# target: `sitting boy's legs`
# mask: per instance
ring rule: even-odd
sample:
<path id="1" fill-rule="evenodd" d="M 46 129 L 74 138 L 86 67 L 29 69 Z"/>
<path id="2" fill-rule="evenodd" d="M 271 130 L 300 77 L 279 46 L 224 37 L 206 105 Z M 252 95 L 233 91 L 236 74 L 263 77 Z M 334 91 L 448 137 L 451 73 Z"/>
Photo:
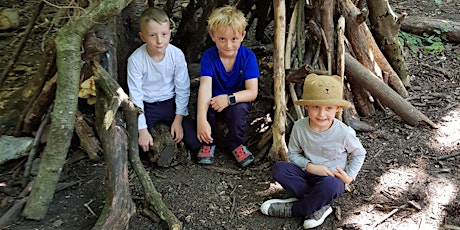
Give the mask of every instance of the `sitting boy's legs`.
<path id="1" fill-rule="evenodd" d="M 274 199 L 266 201 L 261 207 L 262 213 L 268 215 L 282 217 L 298 216 L 307 218 L 304 222 L 304 228 L 313 228 L 322 224 L 326 217 L 333 212 L 330 203 L 344 192 L 345 186 L 341 180 L 335 177 L 323 176 L 319 176 L 308 173 L 297 165 L 288 162 L 278 161 L 272 168 L 272 175 L 275 180 L 282 185 L 285 190 L 296 198 L 284 199 Z M 290 208 L 291 212 L 286 210 Z"/>
<path id="2" fill-rule="evenodd" d="M 252 153 L 244 146 L 245 142 L 245 133 L 247 124 L 247 120 L 249 113 L 250 103 L 238 103 L 228 107 L 222 112 L 229 132 L 228 133 L 225 139 L 227 145 L 236 159 L 238 163 L 241 167 L 245 167 L 251 163 L 254 159 Z"/>

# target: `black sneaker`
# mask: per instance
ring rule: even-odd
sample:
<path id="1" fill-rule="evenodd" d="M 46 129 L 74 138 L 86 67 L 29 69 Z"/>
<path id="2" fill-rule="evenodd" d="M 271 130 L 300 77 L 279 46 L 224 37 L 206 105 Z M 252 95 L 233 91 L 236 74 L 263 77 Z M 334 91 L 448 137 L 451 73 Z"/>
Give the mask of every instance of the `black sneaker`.
<path id="1" fill-rule="evenodd" d="M 292 206 L 294 205 L 291 203 L 298 200 L 295 198 L 290 198 L 288 199 L 273 199 L 265 201 L 261 206 L 260 209 L 263 214 L 276 217 L 292 217 Z"/>
<path id="2" fill-rule="evenodd" d="M 320 225 L 324 222 L 325 218 L 332 213 L 332 209 L 330 205 L 325 205 L 327 206 L 324 206 L 320 209 L 316 211 L 305 219 L 303 226 L 306 229 L 308 229 L 316 227 Z"/>

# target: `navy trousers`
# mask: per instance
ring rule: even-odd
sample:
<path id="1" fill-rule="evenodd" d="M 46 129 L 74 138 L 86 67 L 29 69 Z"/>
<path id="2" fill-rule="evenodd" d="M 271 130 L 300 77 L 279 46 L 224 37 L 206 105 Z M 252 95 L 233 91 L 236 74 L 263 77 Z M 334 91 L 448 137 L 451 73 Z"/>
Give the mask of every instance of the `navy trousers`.
<path id="1" fill-rule="evenodd" d="M 147 125 L 149 131 L 154 127 L 156 123 L 161 122 L 165 123 L 166 125 L 170 126 L 174 120 L 176 107 L 174 98 L 168 100 L 160 102 L 150 103 L 144 102 L 144 109 Z M 196 122 L 189 116 L 183 116 L 182 126 L 184 134 L 183 141 L 187 148 L 191 150 L 195 150 L 202 146 L 197 137 L 196 126 Z"/>
<path id="2" fill-rule="evenodd" d="M 251 104 L 248 102 L 244 102 L 242 103 L 238 103 L 234 105 L 229 106 L 220 112 L 215 111 L 210 105 L 209 110 L 208 108 L 207 118 L 212 130 L 211 129 L 213 139 L 216 140 L 216 126 L 217 121 L 223 121 L 228 129 L 228 132 L 225 138 L 225 145 L 224 147 L 226 151 L 231 151 L 240 145 L 244 145 L 246 140 L 245 135 L 250 106 Z"/>
<path id="3" fill-rule="evenodd" d="M 307 217 L 324 206 L 329 204 L 343 193 L 345 189 L 345 184 L 339 179 L 335 177 L 325 176 L 320 176 L 308 173 L 300 167 L 290 162 L 279 161 L 272 166 L 272 176 L 287 192 L 297 198 L 299 200 L 295 202 L 294 201 L 292 210 L 293 216 Z"/>

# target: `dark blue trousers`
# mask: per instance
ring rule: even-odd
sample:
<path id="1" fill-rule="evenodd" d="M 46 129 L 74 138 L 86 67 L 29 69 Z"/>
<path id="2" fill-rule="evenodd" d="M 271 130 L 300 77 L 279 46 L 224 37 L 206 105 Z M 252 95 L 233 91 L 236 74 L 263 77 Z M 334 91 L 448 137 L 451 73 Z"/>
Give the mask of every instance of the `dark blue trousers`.
<path id="1" fill-rule="evenodd" d="M 176 107 L 174 98 L 168 100 L 160 102 L 150 103 L 144 102 L 144 109 L 147 125 L 149 132 L 154 127 L 157 122 L 163 122 L 170 127 L 175 117 Z M 196 122 L 189 116 L 183 116 L 182 126 L 184 134 L 183 141 L 187 148 L 191 150 L 195 150 L 202 146 L 197 137 Z"/>
<path id="2" fill-rule="evenodd" d="M 329 204 L 343 193 L 345 189 L 345 184 L 339 179 L 335 177 L 325 176 L 320 176 L 308 173 L 300 167 L 290 162 L 279 161 L 272 166 L 272 176 L 287 192 L 297 198 L 299 200 L 295 202 L 294 201 L 292 211 L 294 216 L 307 217 L 324 206 Z"/>
<path id="3" fill-rule="evenodd" d="M 215 111 L 211 106 L 208 108 L 207 119 L 211 127 L 212 136 L 215 141 L 216 139 L 216 124 L 218 120 L 224 122 L 228 130 L 228 132 L 225 138 L 225 145 L 226 151 L 231 151 L 240 145 L 244 145 L 246 140 L 245 134 L 247 123 L 247 119 L 249 114 L 250 102 L 244 102 L 242 103 L 238 103 L 234 105 L 229 106 L 220 112 Z"/>

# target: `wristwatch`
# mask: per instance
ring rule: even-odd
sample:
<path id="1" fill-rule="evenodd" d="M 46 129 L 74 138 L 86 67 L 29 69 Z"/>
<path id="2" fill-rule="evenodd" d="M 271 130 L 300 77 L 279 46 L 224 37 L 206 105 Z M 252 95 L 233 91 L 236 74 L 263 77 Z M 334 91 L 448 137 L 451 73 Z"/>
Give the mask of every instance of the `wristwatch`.
<path id="1" fill-rule="evenodd" d="M 228 99 L 229 105 L 235 105 L 236 104 L 236 100 L 234 95 L 232 94 L 228 94 Z"/>

